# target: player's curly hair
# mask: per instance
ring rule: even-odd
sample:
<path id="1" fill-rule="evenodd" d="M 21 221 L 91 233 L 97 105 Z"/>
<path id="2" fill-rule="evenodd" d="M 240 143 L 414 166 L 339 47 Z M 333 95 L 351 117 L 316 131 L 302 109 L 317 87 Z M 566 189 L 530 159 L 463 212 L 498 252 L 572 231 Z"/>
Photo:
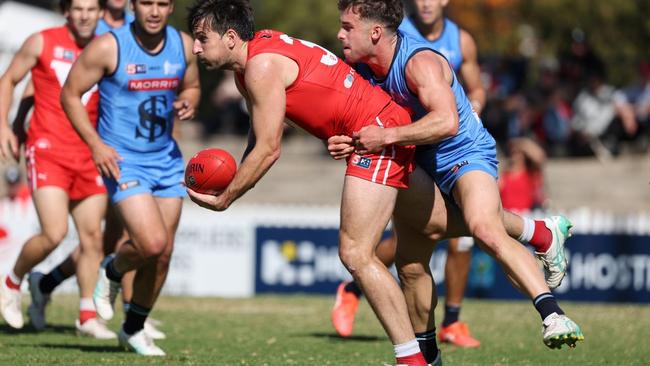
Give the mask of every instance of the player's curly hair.
<path id="1" fill-rule="evenodd" d="M 351 7 L 353 12 L 358 14 L 362 20 L 369 19 L 380 22 L 389 30 L 396 31 L 400 24 L 404 16 L 404 9 L 402 0 L 338 0 L 338 7 L 339 11 L 344 11 Z"/>
<path id="2" fill-rule="evenodd" d="M 254 25 L 253 10 L 248 0 L 199 0 L 189 9 L 188 18 L 188 29 L 192 32 L 197 29 L 202 20 L 205 20 L 203 26 L 208 27 L 215 32 L 222 35 L 229 29 L 236 31 L 240 38 L 245 41 L 252 39 L 254 35 Z"/>
<path id="3" fill-rule="evenodd" d="M 59 4 L 61 11 L 65 13 L 67 11 L 70 9 L 73 0 L 60 0 Z M 105 9 L 107 0 L 98 0 L 99 5 L 100 9 Z"/>

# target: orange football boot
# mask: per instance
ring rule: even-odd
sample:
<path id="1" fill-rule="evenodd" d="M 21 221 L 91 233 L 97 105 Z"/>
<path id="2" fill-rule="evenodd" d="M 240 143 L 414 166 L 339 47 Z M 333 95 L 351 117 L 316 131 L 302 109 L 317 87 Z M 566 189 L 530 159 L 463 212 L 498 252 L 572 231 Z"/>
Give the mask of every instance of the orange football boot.
<path id="1" fill-rule="evenodd" d="M 359 298 L 354 293 L 345 291 L 345 287 L 350 282 L 342 282 L 338 287 L 336 295 L 336 300 L 331 313 L 332 324 L 337 332 L 341 337 L 349 337 L 352 333 L 355 317 L 359 304 Z"/>
<path id="2" fill-rule="evenodd" d="M 440 326 L 438 333 L 438 338 L 441 343 L 450 343 L 462 347 L 466 347 L 471 348 L 480 346 L 480 341 L 479 341 L 471 336 L 467 324 L 463 322 L 458 321 L 453 323 L 446 327 Z"/>

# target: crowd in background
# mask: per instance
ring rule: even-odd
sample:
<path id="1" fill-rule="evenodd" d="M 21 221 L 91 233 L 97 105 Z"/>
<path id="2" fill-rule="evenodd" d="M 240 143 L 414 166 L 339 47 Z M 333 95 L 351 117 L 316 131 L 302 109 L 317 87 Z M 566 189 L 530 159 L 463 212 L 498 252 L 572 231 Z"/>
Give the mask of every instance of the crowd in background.
<path id="1" fill-rule="evenodd" d="M 488 91 L 489 100 L 482 116 L 484 124 L 501 144 L 514 137 L 531 137 L 541 144 L 551 157 L 564 156 L 596 156 L 600 159 L 607 159 L 622 153 L 645 153 L 649 150 L 650 130 L 648 117 L 650 113 L 650 60 L 640 63 L 638 69 L 639 76 L 635 83 L 623 88 L 616 88 L 608 82 L 607 71 L 603 63 L 590 47 L 580 32 L 575 32 L 568 51 L 560 54 L 556 59 L 550 59 L 533 66 L 524 59 L 503 59 L 486 60 L 482 66 Z M 536 72 L 539 80 L 531 86 L 525 85 L 526 74 L 530 72 Z"/>

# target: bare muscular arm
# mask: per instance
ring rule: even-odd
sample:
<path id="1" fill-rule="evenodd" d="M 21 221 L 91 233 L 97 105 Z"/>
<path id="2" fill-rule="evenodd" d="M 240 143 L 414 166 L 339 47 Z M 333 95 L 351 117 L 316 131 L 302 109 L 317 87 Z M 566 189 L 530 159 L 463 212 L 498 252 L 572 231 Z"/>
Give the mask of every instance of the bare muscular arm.
<path id="1" fill-rule="evenodd" d="M 247 149 L 248 153 L 242 162 L 233 180 L 223 193 L 217 196 L 203 195 L 189 190 L 191 198 L 200 205 L 213 210 L 222 211 L 228 208 L 231 203 L 253 187 L 279 158 L 281 141 L 283 130 L 286 105 L 286 89 L 296 78 L 298 68 L 296 64 L 286 57 L 274 54 L 261 54 L 248 61 L 245 73 L 245 96 L 250 107 L 253 139 L 254 145 Z"/>
<path id="2" fill-rule="evenodd" d="M 468 32 L 461 30 L 460 42 L 463 59 L 460 69 L 460 75 L 463 81 L 463 85 L 467 95 L 475 112 L 480 115 L 486 101 L 486 92 L 481 81 L 480 70 L 477 57 L 477 47 L 475 42 L 471 35 Z"/>
<path id="3" fill-rule="evenodd" d="M 16 86 L 29 72 L 37 63 L 43 46 L 43 40 L 41 35 L 37 33 L 29 37 L 23 44 L 12 60 L 8 68 L 0 79 L 0 160 L 7 160 L 12 156 L 18 160 L 18 140 L 10 127 L 9 129 L 8 118 L 9 110 L 11 106 L 13 93 Z"/>
<path id="4" fill-rule="evenodd" d="M 109 33 L 91 42 L 83 51 L 71 69 L 61 94 L 61 102 L 63 108 L 76 131 L 91 149 L 94 161 L 102 175 L 119 180 L 119 168 L 116 161 L 121 159 L 113 148 L 104 144 L 90 120 L 82 100 L 83 95 L 102 79 L 104 75 L 112 73 L 117 66 L 117 44 L 115 38 Z"/>

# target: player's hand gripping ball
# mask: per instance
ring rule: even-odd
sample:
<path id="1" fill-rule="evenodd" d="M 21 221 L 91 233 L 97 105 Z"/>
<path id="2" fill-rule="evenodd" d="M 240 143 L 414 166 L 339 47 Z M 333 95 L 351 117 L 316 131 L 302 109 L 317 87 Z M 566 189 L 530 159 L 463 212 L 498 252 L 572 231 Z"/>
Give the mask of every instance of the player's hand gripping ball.
<path id="1" fill-rule="evenodd" d="M 216 148 L 209 148 L 199 152 L 190 159 L 186 167 L 185 174 L 185 183 L 188 188 L 200 193 L 217 195 L 222 192 L 231 182 L 237 170 L 237 165 L 235 160 L 231 154 L 224 150 Z"/>

